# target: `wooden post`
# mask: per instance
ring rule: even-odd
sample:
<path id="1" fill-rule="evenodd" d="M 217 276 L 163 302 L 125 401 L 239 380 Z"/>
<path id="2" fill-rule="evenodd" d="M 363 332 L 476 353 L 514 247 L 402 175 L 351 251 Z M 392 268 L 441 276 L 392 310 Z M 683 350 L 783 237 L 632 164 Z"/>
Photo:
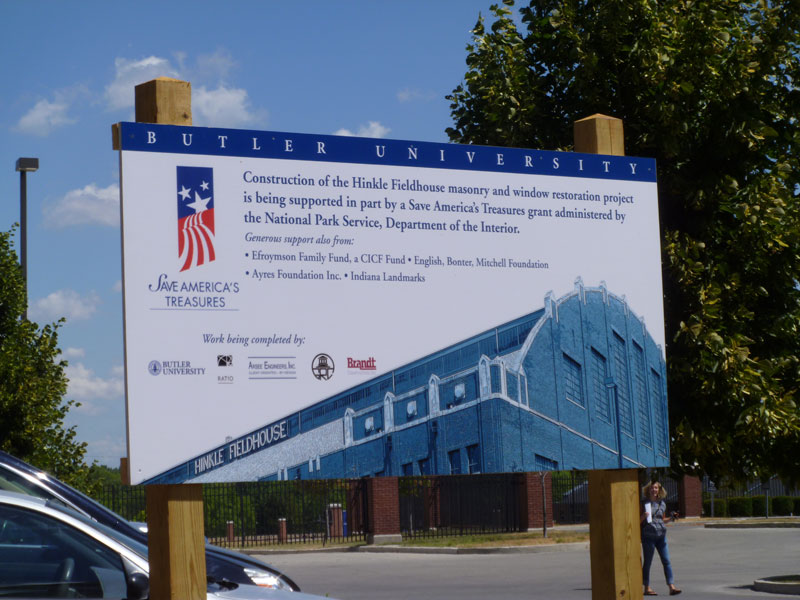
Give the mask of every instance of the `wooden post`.
<path id="1" fill-rule="evenodd" d="M 619 119 L 598 114 L 574 122 L 574 148 L 576 152 L 624 156 L 624 146 L 624 139 L 623 122 Z"/>
<path id="2" fill-rule="evenodd" d="M 121 483 L 124 485 L 130 485 L 130 476 L 128 456 L 120 458 L 120 468 Z"/>
<path id="3" fill-rule="evenodd" d="M 202 486 L 197 484 L 149 485 L 146 489 L 149 558 L 150 572 L 150 599 L 155 600 L 202 600 L 207 597 L 202 490 Z"/>
<path id="4" fill-rule="evenodd" d="M 589 471 L 589 506 L 592 600 L 641 600 L 643 596 L 638 474 L 635 469 Z M 620 119 L 597 114 L 574 122 L 574 148 L 576 152 L 615 155 L 625 155 L 623 124 Z"/>
<path id="5" fill-rule="evenodd" d="M 643 596 L 639 510 L 639 496 L 637 471 L 633 469 L 599 470 L 589 472 L 589 509 L 592 600 L 641 600 Z"/>
<path id="6" fill-rule="evenodd" d="M 150 599 L 155 600 L 204 600 L 207 596 L 202 486 L 197 484 L 181 484 L 177 485 L 149 485 L 146 489 L 149 558 L 150 572 Z M 191 101 L 191 85 L 187 82 L 166 78 L 158 78 L 135 87 L 135 113 L 137 122 L 192 126 Z M 114 143 L 118 148 L 118 130 L 114 129 Z"/>

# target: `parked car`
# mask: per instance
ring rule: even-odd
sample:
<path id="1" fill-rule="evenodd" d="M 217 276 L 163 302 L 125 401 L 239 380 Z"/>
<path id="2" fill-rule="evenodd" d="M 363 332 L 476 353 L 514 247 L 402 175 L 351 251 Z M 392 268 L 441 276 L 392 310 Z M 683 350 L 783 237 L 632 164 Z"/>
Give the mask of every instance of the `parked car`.
<path id="1" fill-rule="evenodd" d="M 0 489 L 30 495 L 54 502 L 70 508 L 101 524 L 119 532 L 146 546 L 147 542 L 146 526 L 142 524 L 133 524 L 96 501 L 45 472 L 5 452 L 0 451 Z M 206 568 L 208 576 L 221 581 L 229 581 L 236 584 L 253 585 L 287 591 L 299 592 L 300 588 L 292 579 L 272 566 L 247 555 L 206 543 Z"/>
<path id="2" fill-rule="evenodd" d="M 13 492 L 0 491 L 0 597 L 21 598 L 31 597 L 70 598 L 80 597 L 143 600 L 149 597 L 149 566 L 146 545 L 56 502 Z M 239 584 L 210 577 L 207 581 L 207 596 L 209 600 L 321 600 L 318 596 Z"/>

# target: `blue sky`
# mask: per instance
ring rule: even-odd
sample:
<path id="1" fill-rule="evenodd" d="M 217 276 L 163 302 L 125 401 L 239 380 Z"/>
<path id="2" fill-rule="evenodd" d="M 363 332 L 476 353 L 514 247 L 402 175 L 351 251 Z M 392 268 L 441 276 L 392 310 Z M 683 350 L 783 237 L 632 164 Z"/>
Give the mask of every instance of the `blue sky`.
<path id="1" fill-rule="evenodd" d="M 40 171 L 28 175 L 28 262 L 30 318 L 41 324 L 66 318 L 59 337 L 70 381 L 68 397 L 83 403 L 68 416 L 68 425 L 77 425 L 79 439 L 88 442 L 87 459 L 116 467 L 125 452 L 125 440 L 118 157 L 111 147 L 111 124 L 133 120 L 134 85 L 163 75 L 192 82 L 194 125 L 330 134 L 347 134 L 440 142 L 446 141 L 445 128 L 451 124 L 446 95 L 462 81 L 470 32 L 480 12 L 487 13 L 491 0 L 301 2 L 105 1 L 51 2 L 5 0 L 0 5 L 0 184 L 0 229 L 7 231 L 19 218 L 19 175 L 14 169 L 17 157 L 39 157 Z"/>

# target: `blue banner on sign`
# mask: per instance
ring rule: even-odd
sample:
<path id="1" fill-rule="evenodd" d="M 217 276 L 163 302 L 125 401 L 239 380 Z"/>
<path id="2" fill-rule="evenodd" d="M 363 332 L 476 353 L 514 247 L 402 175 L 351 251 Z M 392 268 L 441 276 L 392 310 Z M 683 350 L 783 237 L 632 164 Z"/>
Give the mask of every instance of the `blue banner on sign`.
<path id="1" fill-rule="evenodd" d="M 325 162 L 416 167 L 529 174 L 649 182 L 656 182 L 655 159 L 624 156 L 617 156 L 455 144 L 280 132 L 175 126 L 121 122 L 121 150 Z"/>

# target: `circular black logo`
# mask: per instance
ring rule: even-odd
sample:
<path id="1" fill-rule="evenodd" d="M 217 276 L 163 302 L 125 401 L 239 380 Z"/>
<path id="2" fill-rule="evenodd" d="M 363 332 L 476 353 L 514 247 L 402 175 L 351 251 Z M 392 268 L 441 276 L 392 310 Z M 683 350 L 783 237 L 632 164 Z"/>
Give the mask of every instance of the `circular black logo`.
<path id="1" fill-rule="evenodd" d="M 334 372 L 335 368 L 333 360 L 329 355 L 322 353 L 315 356 L 312 362 L 312 372 L 317 380 L 327 380 L 331 378 Z"/>

